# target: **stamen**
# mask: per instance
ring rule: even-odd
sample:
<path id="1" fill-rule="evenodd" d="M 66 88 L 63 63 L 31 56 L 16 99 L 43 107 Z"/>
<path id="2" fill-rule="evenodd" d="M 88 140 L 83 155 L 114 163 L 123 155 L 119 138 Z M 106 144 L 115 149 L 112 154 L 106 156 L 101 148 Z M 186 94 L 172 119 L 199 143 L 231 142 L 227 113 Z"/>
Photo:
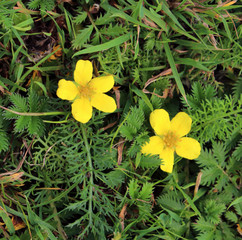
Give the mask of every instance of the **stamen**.
<path id="1" fill-rule="evenodd" d="M 165 147 L 170 148 L 175 148 L 179 139 L 176 135 L 175 133 L 170 131 L 169 133 L 168 131 L 168 133 L 164 135 L 163 142 L 164 140 Z"/>
<path id="2" fill-rule="evenodd" d="M 94 89 L 87 85 L 85 86 L 79 86 L 78 88 L 79 92 L 79 96 L 82 97 L 84 97 L 90 99 L 91 97 L 94 93 Z"/>

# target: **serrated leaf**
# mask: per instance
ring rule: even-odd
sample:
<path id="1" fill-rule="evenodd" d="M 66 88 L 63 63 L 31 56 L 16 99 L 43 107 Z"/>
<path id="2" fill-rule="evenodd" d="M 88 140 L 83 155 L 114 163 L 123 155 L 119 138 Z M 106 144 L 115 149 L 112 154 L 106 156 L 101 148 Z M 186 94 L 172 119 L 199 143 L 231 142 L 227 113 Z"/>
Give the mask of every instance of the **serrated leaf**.
<path id="1" fill-rule="evenodd" d="M 18 94 L 13 94 L 11 95 L 10 96 L 10 101 L 15 105 L 16 109 L 16 111 L 21 112 L 26 112 L 28 111 L 28 107 L 26 98 L 25 98 Z"/>
<path id="2" fill-rule="evenodd" d="M 93 30 L 93 25 L 88 25 L 90 26 L 80 31 L 77 35 L 75 40 L 73 41 L 72 45 L 74 49 L 80 49 L 84 46 L 82 45 L 85 44 L 88 40 L 89 39 L 91 34 Z"/>
<path id="3" fill-rule="evenodd" d="M 138 181 L 133 179 L 129 182 L 128 186 L 129 194 L 132 199 L 137 199 L 139 190 L 140 188 L 137 182 Z"/>
<path id="4" fill-rule="evenodd" d="M 9 143 L 7 135 L 5 131 L 1 129 L 0 130 L 0 152 L 2 151 L 6 151 L 8 149 Z"/>
<path id="5" fill-rule="evenodd" d="M 241 158 L 242 154 L 242 139 L 239 144 L 235 149 L 232 155 L 238 162 Z"/>
<path id="6" fill-rule="evenodd" d="M 15 124 L 15 130 L 16 132 L 20 132 L 28 128 L 29 123 L 30 119 L 30 117 L 28 116 L 20 116 L 16 119 Z"/>
<path id="7" fill-rule="evenodd" d="M 171 192 L 173 191 L 166 193 L 161 195 L 157 200 L 157 203 L 161 205 L 163 207 L 170 210 L 175 212 L 179 212 L 183 211 L 185 207 L 184 203 L 181 202 L 184 201 L 184 198 L 183 198 L 175 192 Z"/>
<path id="8" fill-rule="evenodd" d="M 121 135 L 126 138 L 130 141 L 132 141 L 134 137 L 137 132 L 136 128 L 134 126 L 128 125 L 123 125 L 122 127 L 121 125 L 120 131 Z"/>
<path id="9" fill-rule="evenodd" d="M 43 126 L 44 128 L 42 120 L 40 117 L 29 117 L 28 132 L 31 134 L 36 134 L 40 136 L 42 135 L 43 131 Z"/>
<path id="10" fill-rule="evenodd" d="M 142 154 L 141 157 L 140 161 L 139 166 L 143 168 L 157 168 L 162 164 L 162 160 L 160 159 L 158 155 L 148 155 Z"/>
<path id="11" fill-rule="evenodd" d="M 225 204 L 220 203 L 216 203 L 218 202 L 214 200 L 208 200 L 210 201 L 206 201 L 204 208 L 205 211 L 209 220 L 210 221 L 215 224 L 218 224 L 220 221 L 221 214 L 225 211 Z"/>
<path id="12" fill-rule="evenodd" d="M 195 238 L 198 240 L 213 240 L 214 238 L 213 239 L 214 232 L 212 231 L 208 232 L 204 232 L 199 234 L 200 235 Z"/>
<path id="13" fill-rule="evenodd" d="M 124 182 L 125 174 L 121 171 L 117 169 L 117 170 L 112 171 L 106 174 L 107 180 L 106 184 L 112 187 L 116 187 L 118 186 Z"/>
<path id="14" fill-rule="evenodd" d="M 208 186 L 215 183 L 216 179 L 219 177 L 222 172 L 221 170 L 215 167 L 211 168 L 204 168 L 202 171 L 202 175 L 201 184 L 207 185 Z"/>
<path id="15" fill-rule="evenodd" d="M 109 23 L 111 20 L 112 22 L 112 14 L 110 12 L 106 12 L 106 14 L 102 16 L 103 15 L 98 16 L 100 17 L 96 19 L 95 24 L 95 25 L 99 26 L 97 25 L 105 25 Z"/>
<path id="16" fill-rule="evenodd" d="M 211 222 L 207 221 L 202 217 L 201 217 L 196 221 L 197 222 L 192 224 L 195 229 L 195 230 L 203 232 L 208 232 L 213 231 L 214 227 L 213 223 L 212 225 Z"/>
<path id="17" fill-rule="evenodd" d="M 74 18 L 73 22 L 79 24 L 81 24 L 84 20 L 85 22 L 85 20 L 87 16 L 87 12 L 85 11 L 81 11 L 80 14 L 79 14 Z"/>
<path id="18" fill-rule="evenodd" d="M 127 29 L 117 24 L 114 26 L 113 27 L 111 23 L 108 28 L 100 29 L 100 32 L 105 35 L 115 37 L 119 36 L 127 32 Z"/>
<path id="19" fill-rule="evenodd" d="M 233 212 L 232 211 L 228 211 L 225 213 L 225 217 L 230 221 L 234 223 L 237 223 L 238 221 L 237 215 Z"/>
<path id="20" fill-rule="evenodd" d="M 242 196 L 237 198 L 229 205 L 228 209 L 229 208 L 232 206 L 233 206 L 237 207 L 239 211 L 237 213 L 241 215 L 242 215 Z"/>
<path id="21" fill-rule="evenodd" d="M 143 200 L 145 201 L 149 201 L 151 199 L 151 195 L 153 191 L 153 184 L 151 183 L 145 182 L 147 183 L 144 183 L 142 188 L 138 195 L 138 198 Z"/>
<path id="22" fill-rule="evenodd" d="M 220 142 L 215 142 L 213 145 L 213 154 L 216 158 L 218 163 L 222 168 L 224 165 L 223 163 L 225 162 L 226 156 L 225 158 L 226 154 L 226 149 L 224 145 L 225 144 L 218 143 Z"/>

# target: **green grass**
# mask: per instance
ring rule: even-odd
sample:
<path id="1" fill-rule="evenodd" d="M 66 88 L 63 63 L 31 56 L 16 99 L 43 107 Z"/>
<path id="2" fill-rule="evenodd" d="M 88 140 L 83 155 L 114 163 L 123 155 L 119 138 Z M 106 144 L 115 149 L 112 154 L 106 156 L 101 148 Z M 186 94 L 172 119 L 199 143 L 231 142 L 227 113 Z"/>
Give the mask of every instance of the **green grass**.
<path id="1" fill-rule="evenodd" d="M 241 65 L 241 41 L 242 27 L 240 23 L 241 4 L 235 1 L 225 2 L 217 1 L 143 1 L 123 0 L 94 2 L 88 0 L 72 1 L 38 0 L 24 1 L 1 0 L 0 5 L 0 181 L 0 239 L 22 240 L 31 239 L 88 239 L 92 240 L 119 239 L 215 240 L 229 240 L 239 239 L 242 225 L 242 201 L 240 196 L 241 174 L 241 106 L 242 102 Z M 94 110 L 91 120 L 86 125 L 76 121 L 71 114 L 71 104 L 56 97 L 59 79 L 72 80 L 76 62 L 81 59 L 92 61 L 95 76 L 113 74 L 116 86 L 108 94 L 114 98 L 119 108 L 113 113 L 109 114 Z M 197 159 L 190 161 L 175 155 L 174 171 L 169 174 L 160 170 L 160 157 L 141 154 L 141 147 L 154 133 L 149 121 L 150 112 L 160 108 L 166 109 L 172 119 L 180 111 L 186 112 L 194 121 L 189 136 L 199 141 L 203 150 Z"/>

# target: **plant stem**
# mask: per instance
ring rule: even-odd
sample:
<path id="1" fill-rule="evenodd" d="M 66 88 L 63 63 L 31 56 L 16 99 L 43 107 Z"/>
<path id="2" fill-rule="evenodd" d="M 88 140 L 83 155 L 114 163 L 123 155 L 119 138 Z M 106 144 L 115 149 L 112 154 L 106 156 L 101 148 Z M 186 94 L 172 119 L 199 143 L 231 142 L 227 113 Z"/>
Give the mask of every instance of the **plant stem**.
<path id="1" fill-rule="evenodd" d="M 89 206 L 88 210 L 89 214 L 89 226 L 92 226 L 92 206 L 93 190 L 93 168 L 91 156 L 90 149 L 87 139 L 86 130 L 83 123 L 82 125 L 81 123 L 81 127 L 83 138 L 85 145 L 87 153 L 88 162 L 90 171 L 90 178 L 89 195 Z"/>
<path id="2" fill-rule="evenodd" d="M 8 111 L 17 115 L 26 116 L 41 116 L 56 115 L 64 115 L 67 113 L 63 112 L 40 112 L 34 113 L 22 112 L 18 112 L 7 108 L 0 105 L 0 109 L 1 108 L 7 111 Z"/>

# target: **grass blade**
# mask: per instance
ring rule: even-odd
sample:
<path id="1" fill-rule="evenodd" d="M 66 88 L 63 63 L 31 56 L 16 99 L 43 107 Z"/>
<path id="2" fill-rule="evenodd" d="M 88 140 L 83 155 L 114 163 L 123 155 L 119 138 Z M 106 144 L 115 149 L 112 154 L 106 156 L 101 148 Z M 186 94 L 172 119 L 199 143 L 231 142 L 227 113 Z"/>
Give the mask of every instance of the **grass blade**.
<path id="1" fill-rule="evenodd" d="M 187 101 L 185 91 L 179 75 L 176 67 L 175 62 L 170 49 L 168 42 L 167 41 L 166 43 L 167 39 L 163 33 L 162 36 L 163 41 L 166 41 L 162 44 L 164 44 L 164 47 L 168 61 L 172 70 L 173 75 L 177 84 L 178 88 L 180 91 L 185 100 Z"/>
<path id="2" fill-rule="evenodd" d="M 129 33 L 122 36 L 116 38 L 105 43 L 87 48 L 80 51 L 79 51 L 73 55 L 73 57 L 84 54 L 92 53 L 101 51 L 109 49 L 113 47 L 114 47 L 118 46 L 127 41 L 131 38 L 131 34 Z"/>

